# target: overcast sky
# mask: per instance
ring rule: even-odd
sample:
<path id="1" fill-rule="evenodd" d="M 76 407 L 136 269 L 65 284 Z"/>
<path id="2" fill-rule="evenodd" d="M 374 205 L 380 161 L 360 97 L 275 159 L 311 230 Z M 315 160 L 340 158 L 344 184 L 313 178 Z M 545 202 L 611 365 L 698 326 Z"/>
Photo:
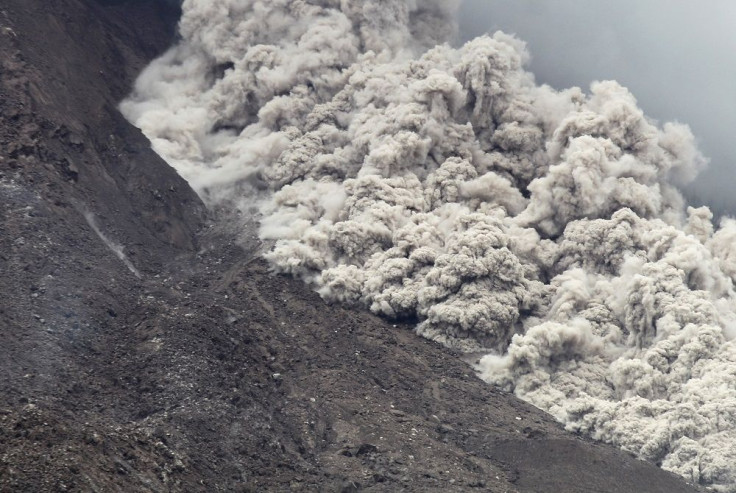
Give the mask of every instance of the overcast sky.
<path id="1" fill-rule="evenodd" d="M 460 20 L 462 40 L 498 30 L 514 33 L 527 42 L 532 56 L 531 68 L 540 83 L 546 83 L 558 88 L 574 85 L 587 89 L 593 80 L 615 79 L 630 89 L 648 115 L 661 121 L 675 120 L 689 124 L 700 141 L 702 150 L 711 160 L 710 166 L 691 189 L 691 194 L 731 215 L 736 215 L 736 0 L 616 0 L 464 0 Z"/>

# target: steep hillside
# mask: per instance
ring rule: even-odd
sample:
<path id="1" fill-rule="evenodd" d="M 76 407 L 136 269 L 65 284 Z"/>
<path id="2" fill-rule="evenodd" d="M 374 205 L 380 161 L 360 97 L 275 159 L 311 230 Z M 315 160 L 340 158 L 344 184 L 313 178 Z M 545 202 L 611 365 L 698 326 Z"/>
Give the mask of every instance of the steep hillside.
<path id="1" fill-rule="evenodd" d="M 173 40 L 176 9 L 167 4 L 136 1 L 96 2 L 89 0 L 5 0 L 0 9 L 0 384 L 0 491 L 435 491 L 694 491 L 677 478 L 612 448 L 567 433 L 546 414 L 479 381 L 461 360 L 410 331 L 362 312 L 327 305 L 298 281 L 269 274 L 251 235 L 234 234 L 230 225 L 244 221 L 224 215 L 214 221 L 184 181 L 151 151 L 147 140 L 118 114 L 117 105 L 142 67 Z"/>

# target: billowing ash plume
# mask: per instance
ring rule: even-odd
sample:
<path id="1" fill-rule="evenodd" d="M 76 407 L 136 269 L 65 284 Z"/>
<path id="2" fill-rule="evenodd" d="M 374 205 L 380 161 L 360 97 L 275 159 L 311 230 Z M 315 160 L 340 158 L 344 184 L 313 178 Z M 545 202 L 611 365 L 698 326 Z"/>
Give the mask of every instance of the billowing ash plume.
<path id="1" fill-rule="evenodd" d="M 418 333 L 464 351 L 485 351 L 478 368 L 484 379 L 507 388 L 554 415 L 569 427 L 615 444 L 696 482 L 736 492 L 736 298 L 734 294 L 736 221 L 725 220 L 717 230 L 707 209 L 687 209 L 676 187 L 692 179 L 704 163 L 687 126 L 669 123 L 661 126 L 646 118 L 629 92 L 615 82 L 596 82 L 587 94 L 576 88 L 560 92 L 537 84 L 524 67 L 528 56 L 521 41 L 503 34 L 479 38 L 456 50 L 441 42 L 453 35 L 453 1 L 358 0 L 185 0 L 180 28 L 183 41 L 142 73 L 134 93 L 121 109 L 151 138 L 155 148 L 208 200 L 260 204 L 262 237 L 270 247 L 265 255 L 277 271 L 294 274 L 313 284 L 326 299 L 362 305 L 389 317 L 418 319 Z"/>

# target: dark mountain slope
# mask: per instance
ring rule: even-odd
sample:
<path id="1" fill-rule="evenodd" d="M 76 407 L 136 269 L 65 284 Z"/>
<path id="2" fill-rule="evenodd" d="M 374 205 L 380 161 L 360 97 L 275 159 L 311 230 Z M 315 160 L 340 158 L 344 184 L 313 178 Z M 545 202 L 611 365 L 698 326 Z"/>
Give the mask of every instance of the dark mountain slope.
<path id="1" fill-rule="evenodd" d="M 147 141 L 115 111 L 139 70 L 171 41 L 176 10 L 163 4 L 138 1 L 94 2 L 87 0 L 3 0 L 0 9 L 0 408 L 0 491 L 397 491 L 694 491 L 679 479 L 612 448 L 569 435 L 542 412 L 477 380 L 461 361 L 443 349 L 366 313 L 328 306 L 296 280 L 271 275 L 252 249 L 237 245 L 226 217 L 206 225 L 204 208 L 186 184 L 150 150 Z"/>

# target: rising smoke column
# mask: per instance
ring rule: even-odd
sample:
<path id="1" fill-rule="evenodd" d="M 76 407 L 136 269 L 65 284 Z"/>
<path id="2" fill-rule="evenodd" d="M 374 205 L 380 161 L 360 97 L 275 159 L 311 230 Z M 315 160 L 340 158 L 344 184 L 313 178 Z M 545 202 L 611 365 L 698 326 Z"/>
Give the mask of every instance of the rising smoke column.
<path id="1" fill-rule="evenodd" d="M 418 319 L 418 333 L 456 349 L 489 353 L 479 361 L 479 375 L 548 411 L 570 428 L 618 445 L 694 481 L 724 491 L 736 491 L 736 300 L 734 294 L 736 221 L 726 220 L 716 230 L 709 210 L 687 208 L 676 187 L 692 179 L 705 163 L 687 126 L 669 123 L 660 126 L 645 116 L 630 93 L 615 82 L 597 82 L 586 93 L 577 88 L 561 91 L 538 85 L 524 68 L 528 55 L 523 42 L 501 33 L 477 39 L 456 50 L 443 43 L 453 35 L 456 3 L 443 1 L 185 0 L 180 28 L 182 40 L 140 76 L 134 93 L 120 108 L 149 136 L 155 148 L 211 204 L 226 201 L 246 209 L 256 203 L 262 213 L 260 234 L 273 269 L 304 278 L 328 300 L 364 305 L 383 316 Z"/>

